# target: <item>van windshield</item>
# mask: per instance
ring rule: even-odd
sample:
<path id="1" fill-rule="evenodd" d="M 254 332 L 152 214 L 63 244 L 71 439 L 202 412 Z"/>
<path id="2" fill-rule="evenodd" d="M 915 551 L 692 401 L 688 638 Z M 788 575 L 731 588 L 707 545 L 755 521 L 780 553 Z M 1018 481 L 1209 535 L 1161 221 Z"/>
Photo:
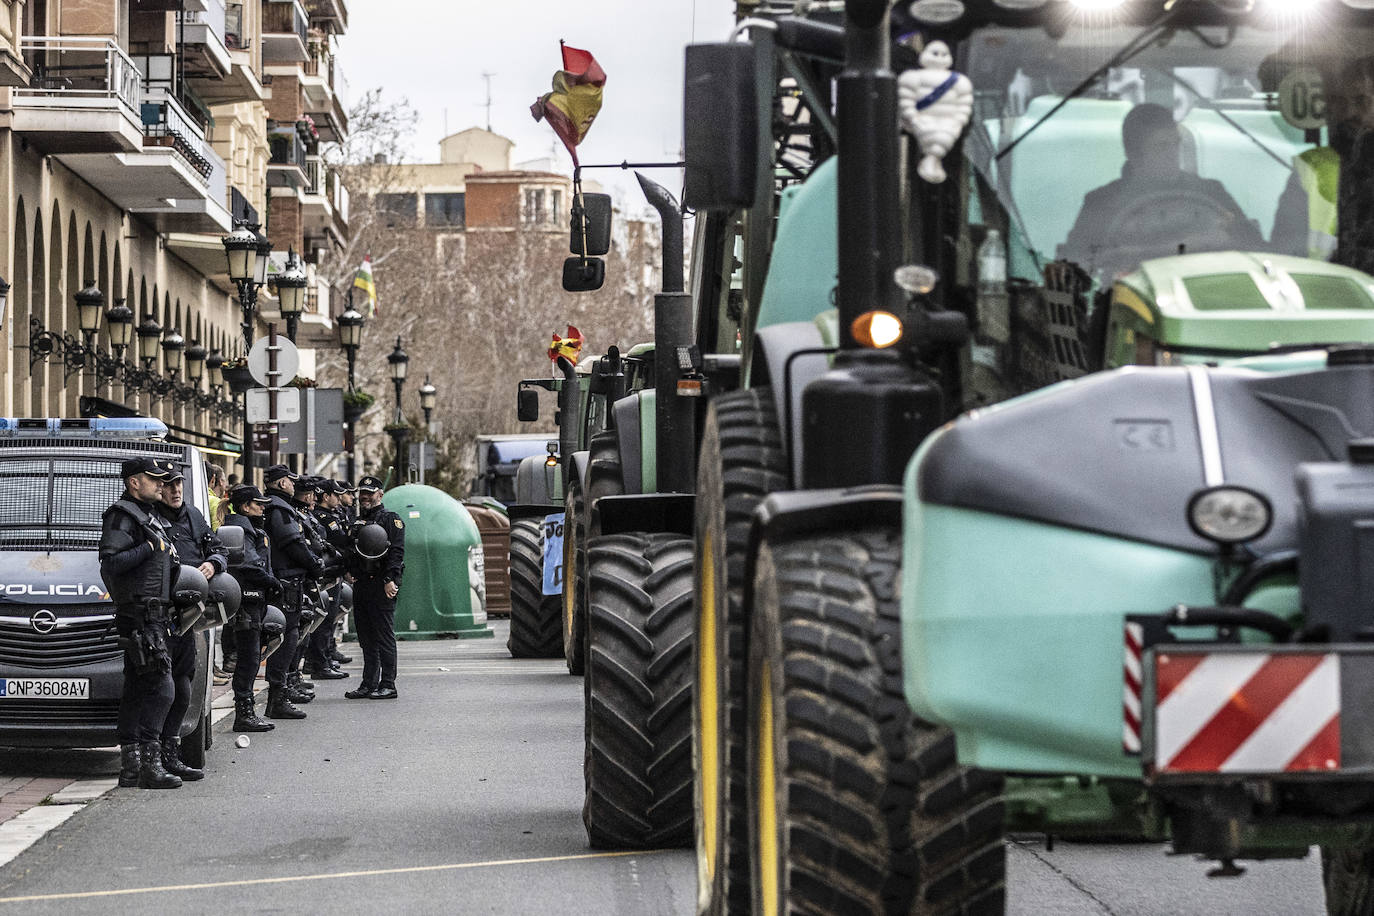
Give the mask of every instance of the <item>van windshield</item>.
<path id="1" fill-rule="evenodd" d="M 37 457 L 0 454 L 0 549 L 53 551 L 97 549 L 100 538 L 103 512 L 123 493 L 123 483 L 119 475 L 122 456 L 60 457 Z"/>
<path id="2" fill-rule="evenodd" d="M 1362 230 L 1353 198 L 1374 160 L 1374 99 L 1374 32 L 1364 28 L 1332 30 L 1317 40 L 1257 15 L 1236 26 L 1194 26 L 1162 29 L 1146 42 L 1139 27 L 1125 24 L 1074 25 L 1056 36 L 1044 30 L 991 27 L 975 32 L 964 46 L 962 67 L 975 87 L 976 107 L 964 148 L 970 162 L 969 221 L 1000 229 L 1008 243 L 1009 275 L 1037 281 L 1050 261 L 1069 259 L 1102 283 L 1134 269 L 1144 260 L 1177 254 L 1236 249 L 1318 257 L 1366 270 L 1374 269 L 1374 230 Z M 1336 225 L 1338 182 L 1341 214 Z"/>

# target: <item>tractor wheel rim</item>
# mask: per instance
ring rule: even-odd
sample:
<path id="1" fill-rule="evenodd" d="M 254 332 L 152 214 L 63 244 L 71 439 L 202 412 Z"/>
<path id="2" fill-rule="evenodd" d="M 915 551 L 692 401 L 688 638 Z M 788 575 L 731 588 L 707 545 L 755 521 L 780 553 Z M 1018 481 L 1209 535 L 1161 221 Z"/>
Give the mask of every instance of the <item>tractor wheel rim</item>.
<path id="1" fill-rule="evenodd" d="M 698 559 L 700 616 L 698 622 L 697 716 L 700 728 L 699 745 L 701 755 L 698 785 L 702 812 L 703 861 L 709 880 L 714 878 L 718 863 L 719 779 L 718 674 L 716 636 L 716 605 L 713 537 L 708 530 L 703 536 Z"/>

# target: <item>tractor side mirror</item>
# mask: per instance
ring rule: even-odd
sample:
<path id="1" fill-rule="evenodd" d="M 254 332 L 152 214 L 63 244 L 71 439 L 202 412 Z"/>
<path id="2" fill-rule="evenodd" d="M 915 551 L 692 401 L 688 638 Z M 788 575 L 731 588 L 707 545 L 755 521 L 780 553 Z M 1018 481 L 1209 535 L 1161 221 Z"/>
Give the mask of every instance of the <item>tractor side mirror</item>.
<path id="1" fill-rule="evenodd" d="M 758 154 L 757 51 L 752 43 L 736 42 L 690 45 L 686 49 L 684 108 L 685 179 L 683 205 L 698 210 L 748 208 L 754 204 Z"/>
<path id="2" fill-rule="evenodd" d="M 231 566 L 242 565 L 244 555 L 244 530 L 235 525 L 229 525 L 225 524 L 215 531 L 221 544 L 225 549 L 228 561 Z"/>
<path id="3" fill-rule="evenodd" d="M 601 288 L 605 279 L 605 262 L 599 258 L 592 257 L 584 258 L 574 256 L 566 259 L 563 266 L 562 285 L 564 290 L 572 292 L 594 291 Z"/>
<path id="4" fill-rule="evenodd" d="M 571 215 L 570 252 L 576 255 L 592 257 L 606 255 L 610 247 L 612 224 L 612 203 L 610 195 L 598 193 L 585 193 L 580 196 L 581 207 L 577 206 L 580 200 L 575 195 Z M 585 251 L 583 246 L 585 237 Z"/>
<path id="5" fill-rule="evenodd" d="M 523 388 L 518 390 L 517 399 L 517 417 L 520 422 L 533 422 L 538 420 L 539 410 L 537 391 L 530 388 Z"/>

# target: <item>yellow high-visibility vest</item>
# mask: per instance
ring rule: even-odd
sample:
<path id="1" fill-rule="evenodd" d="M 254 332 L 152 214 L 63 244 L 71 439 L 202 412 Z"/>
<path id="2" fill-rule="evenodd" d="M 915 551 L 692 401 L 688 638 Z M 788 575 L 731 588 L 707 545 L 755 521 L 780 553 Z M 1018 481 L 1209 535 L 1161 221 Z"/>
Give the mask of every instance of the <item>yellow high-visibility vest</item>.
<path id="1" fill-rule="evenodd" d="M 1295 167 L 1308 201 L 1308 255 L 1315 259 L 1330 260 L 1337 249 L 1338 217 L 1338 196 L 1340 176 L 1340 156 L 1329 147 L 1316 147 L 1301 154 L 1295 158 Z"/>

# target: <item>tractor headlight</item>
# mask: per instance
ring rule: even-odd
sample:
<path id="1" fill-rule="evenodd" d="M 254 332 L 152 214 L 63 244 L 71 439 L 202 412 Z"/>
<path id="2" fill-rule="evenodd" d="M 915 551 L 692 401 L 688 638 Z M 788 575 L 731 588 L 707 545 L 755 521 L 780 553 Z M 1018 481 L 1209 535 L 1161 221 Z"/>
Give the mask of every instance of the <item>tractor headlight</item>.
<path id="1" fill-rule="evenodd" d="M 1262 494 L 1246 488 L 1233 486 L 1221 486 L 1199 491 L 1190 499 L 1187 510 L 1188 521 L 1193 531 L 1201 537 L 1219 544 L 1232 545 L 1256 540 L 1267 532 L 1272 522 L 1273 514 L 1271 504 Z"/>

